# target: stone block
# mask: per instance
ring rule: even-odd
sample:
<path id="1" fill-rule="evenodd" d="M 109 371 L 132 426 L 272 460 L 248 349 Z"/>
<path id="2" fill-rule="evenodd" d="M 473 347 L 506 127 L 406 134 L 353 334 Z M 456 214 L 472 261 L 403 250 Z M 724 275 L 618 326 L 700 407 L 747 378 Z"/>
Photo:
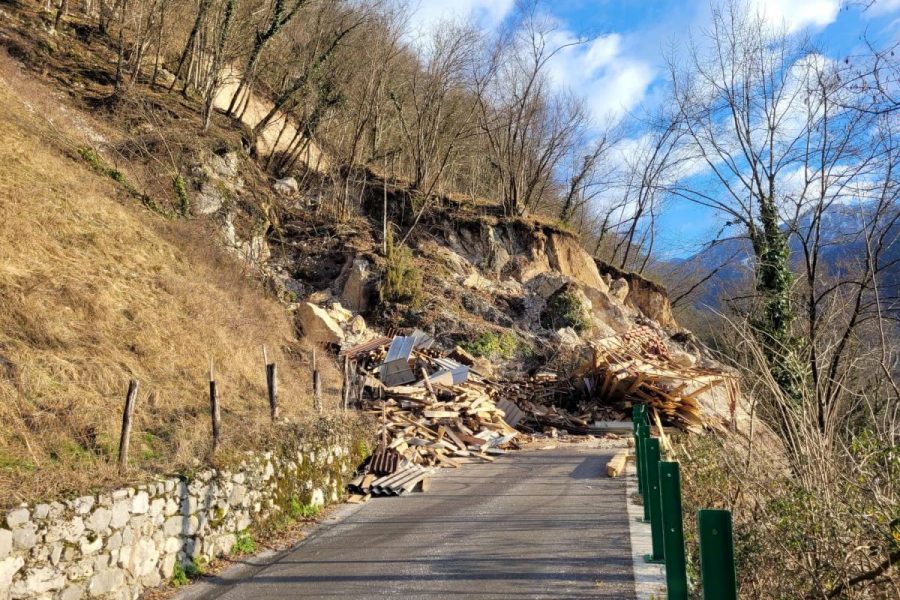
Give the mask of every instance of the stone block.
<path id="1" fill-rule="evenodd" d="M 79 600 L 84 597 L 85 590 L 82 586 L 76 584 L 68 587 L 59 595 L 58 600 Z"/>
<path id="2" fill-rule="evenodd" d="M 24 558 L 20 556 L 14 556 L 1 560 L 0 561 L 0 598 L 2 598 L 3 590 L 8 590 L 10 589 L 13 578 L 25 564 Z"/>
<path id="3" fill-rule="evenodd" d="M 6 529 L 0 529 L 0 560 L 4 559 L 12 553 L 13 541 L 12 532 Z"/>
<path id="4" fill-rule="evenodd" d="M 62 589 L 66 583 L 66 578 L 62 573 L 51 567 L 41 567 L 27 570 L 24 577 L 16 582 L 10 587 L 11 597 L 15 599 L 20 598 L 33 598 L 49 592 Z"/>
<path id="5" fill-rule="evenodd" d="M 89 530 L 98 533 L 106 531 L 110 526 L 112 515 L 112 510 L 105 508 L 99 508 L 85 518 L 85 527 Z"/>
<path id="6" fill-rule="evenodd" d="M 86 496 L 77 499 L 73 501 L 72 507 L 75 512 L 82 515 L 87 514 L 93 507 L 95 503 L 95 498 L 92 496 Z"/>
<path id="7" fill-rule="evenodd" d="M 130 511 L 130 504 L 128 500 L 119 500 L 112 504 L 111 517 L 108 525 L 114 529 L 120 529 L 124 527 L 128 524 L 128 520 L 131 516 Z"/>
<path id="8" fill-rule="evenodd" d="M 71 543 L 77 543 L 85 530 L 85 525 L 81 516 L 70 519 L 55 520 L 48 525 L 44 536 L 45 542 L 50 543 L 60 541 L 65 541 Z"/>
<path id="9" fill-rule="evenodd" d="M 30 513 L 28 509 L 23 507 L 11 510 L 7 513 L 6 522 L 10 529 L 14 529 L 23 525 L 29 521 L 30 517 Z"/>
<path id="10" fill-rule="evenodd" d="M 103 539 L 99 536 L 94 536 L 90 537 L 83 537 L 79 545 L 82 555 L 87 556 L 98 552 L 103 546 Z"/>
<path id="11" fill-rule="evenodd" d="M 90 580 L 88 587 L 88 592 L 91 597 L 98 597 L 112 593 L 125 586 L 125 579 L 124 574 L 121 570 L 115 569 L 109 569 L 95 574 Z"/>
<path id="12" fill-rule="evenodd" d="M 33 516 L 36 519 L 41 520 L 46 518 L 50 515 L 51 508 L 49 504 L 42 503 L 37 505 L 34 507 Z"/>
<path id="13" fill-rule="evenodd" d="M 149 508 L 149 494 L 145 491 L 141 491 L 132 498 L 131 511 L 134 514 L 144 514 L 148 512 Z"/>
<path id="14" fill-rule="evenodd" d="M 13 540 L 13 548 L 20 550 L 30 550 L 38 543 L 37 527 L 34 523 L 30 521 L 13 530 L 12 534 Z"/>

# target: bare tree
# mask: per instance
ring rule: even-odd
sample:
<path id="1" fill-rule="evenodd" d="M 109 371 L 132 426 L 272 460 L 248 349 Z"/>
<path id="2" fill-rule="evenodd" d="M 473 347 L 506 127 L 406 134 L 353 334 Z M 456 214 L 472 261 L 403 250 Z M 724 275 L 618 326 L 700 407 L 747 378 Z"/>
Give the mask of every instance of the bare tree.
<path id="1" fill-rule="evenodd" d="M 547 72 L 550 61 L 567 48 L 584 43 L 583 39 L 554 45 L 553 34 L 557 26 L 555 22 L 541 14 L 534 2 L 519 5 L 517 18 L 506 31 L 500 33 L 488 58 L 477 77 L 478 96 L 481 125 L 497 180 L 498 195 L 507 215 L 521 215 L 538 207 L 555 184 L 555 172 L 589 122 L 582 100 L 570 93 L 552 89 Z"/>
<path id="2" fill-rule="evenodd" d="M 458 141 L 478 133 L 477 122 L 472 116 L 478 102 L 470 79 L 475 70 L 475 61 L 481 37 L 475 28 L 449 23 L 445 23 L 435 29 L 424 52 L 426 59 L 423 65 L 414 64 L 402 86 L 391 86 L 390 96 L 396 110 L 404 153 L 408 158 L 411 172 L 410 187 L 421 199 L 421 205 L 411 226 L 400 243 L 406 240 L 428 206 L 429 200 L 458 148 Z"/>
<path id="3" fill-rule="evenodd" d="M 711 173 L 715 187 L 673 186 L 675 194 L 728 215 L 729 222 L 741 227 L 751 243 L 756 259 L 756 290 L 761 302 L 754 320 L 771 358 L 771 368 L 785 390 L 796 394 L 801 374 L 796 367 L 795 344 L 790 328 L 794 316 L 790 295 L 793 282 L 786 234 L 782 228 L 779 207 L 785 175 L 796 167 L 803 150 L 804 128 L 793 126 L 796 114 L 801 113 L 809 70 L 795 66 L 805 55 L 802 40 L 774 31 L 759 14 L 732 0 L 722 7 L 714 8 L 711 29 L 705 33 L 705 43 L 692 44 L 687 68 L 672 64 L 671 84 L 685 135 L 692 141 L 697 160 L 702 161 Z"/>
<path id="4" fill-rule="evenodd" d="M 253 44 L 245 64 L 239 83 L 226 112 L 230 115 L 234 115 L 237 108 L 239 100 L 244 101 L 248 99 L 256 77 L 256 70 L 264 49 L 281 30 L 296 17 L 302 8 L 314 0 L 272 0 L 271 6 L 267 12 L 267 19 L 255 32 Z"/>

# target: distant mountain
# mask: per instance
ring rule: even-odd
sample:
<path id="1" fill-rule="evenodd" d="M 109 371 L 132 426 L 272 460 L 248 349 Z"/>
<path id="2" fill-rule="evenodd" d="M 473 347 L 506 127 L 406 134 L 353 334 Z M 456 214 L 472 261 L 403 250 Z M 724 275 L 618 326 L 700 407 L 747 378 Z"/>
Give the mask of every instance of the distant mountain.
<path id="1" fill-rule="evenodd" d="M 688 258 L 668 261 L 665 267 L 668 271 L 667 280 L 677 283 L 671 291 L 674 298 L 690 289 L 695 283 L 708 276 L 689 296 L 690 303 L 698 308 L 708 307 L 721 308 L 725 300 L 749 293 L 752 288 L 754 257 L 749 239 L 731 238 L 719 241 Z M 857 207 L 838 206 L 831 209 L 822 216 L 821 223 L 820 273 L 837 276 L 862 268 L 866 257 L 866 240 L 862 230 L 862 219 L 869 217 Z M 885 269 L 881 279 L 883 296 L 896 298 L 900 293 L 900 222 L 895 222 L 885 233 L 885 249 L 878 263 Z M 809 236 L 814 225 L 813 215 L 808 213 L 800 218 L 790 238 L 792 261 L 797 272 L 803 272 L 803 245 L 801 236 Z"/>

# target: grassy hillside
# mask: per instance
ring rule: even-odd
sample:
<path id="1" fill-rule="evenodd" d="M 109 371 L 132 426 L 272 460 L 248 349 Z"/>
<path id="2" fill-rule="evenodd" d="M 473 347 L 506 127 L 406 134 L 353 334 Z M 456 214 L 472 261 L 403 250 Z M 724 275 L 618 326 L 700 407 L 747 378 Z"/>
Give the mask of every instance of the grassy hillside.
<path id="1" fill-rule="evenodd" d="M 261 347 L 264 343 L 279 362 L 283 415 L 296 420 L 309 411 L 307 366 L 286 311 L 252 287 L 231 258 L 220 254 L 198 224 L 167 220 L 141 206 L 110 179 L 94 172 L 77 152 L 104 125 L 64 107 L 53 94 L 22 77 L 8 61 L 0 65 L 0 131 L 0 304 L 0 505 L 119 483 L 114 467 L 123 400 L 129 377 L 142 382 L 132 442 L 131 479 L 140 479 L 148 471 L 171 472 L 207 456 L 209 443 L 207 372 L 210 359 L 215 359 L 223 406 L 223 458 L 240 448 L 262 446 L 271 435 L 267 415 Z"/>

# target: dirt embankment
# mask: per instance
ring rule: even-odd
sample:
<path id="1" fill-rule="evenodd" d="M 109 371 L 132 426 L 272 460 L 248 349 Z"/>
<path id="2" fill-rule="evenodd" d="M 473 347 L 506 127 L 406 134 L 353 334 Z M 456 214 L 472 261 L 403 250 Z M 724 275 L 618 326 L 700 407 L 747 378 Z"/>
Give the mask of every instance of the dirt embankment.
<path id="1" fill-rule="evenodd" d="M 298 420 L 309 410 L 309 377 L 304 350 L 285 311 L 247 278 L 242 266 L 217 248 L 214 236 L 200 224 L 166 219 L 142 206 L 106 173 L 101 173 L 81 152 L 94 139 L 114 135 L 103 123 L 67 105 L 50 89 L 36 83 L 5 57 L 0 60 L 0 124 L 5 138 L 0 150 L 0 370 L 0 506 L 123 483 L 114 468 L 125 389 L 131 377 L 141 381 L 132 440 L 131 479 L 141 479 L 146 473 L 189 468 L 209 453 L 207 372 L 213 360 L 222 400 L 223 458 L 238 449 L 264 447 L 274 441 L 267 414 L 261 345 L 279 365 L 283 415 Z M 337 372 L 329 362 L 321 361 L 327 392 L 334 392 Z"/>

